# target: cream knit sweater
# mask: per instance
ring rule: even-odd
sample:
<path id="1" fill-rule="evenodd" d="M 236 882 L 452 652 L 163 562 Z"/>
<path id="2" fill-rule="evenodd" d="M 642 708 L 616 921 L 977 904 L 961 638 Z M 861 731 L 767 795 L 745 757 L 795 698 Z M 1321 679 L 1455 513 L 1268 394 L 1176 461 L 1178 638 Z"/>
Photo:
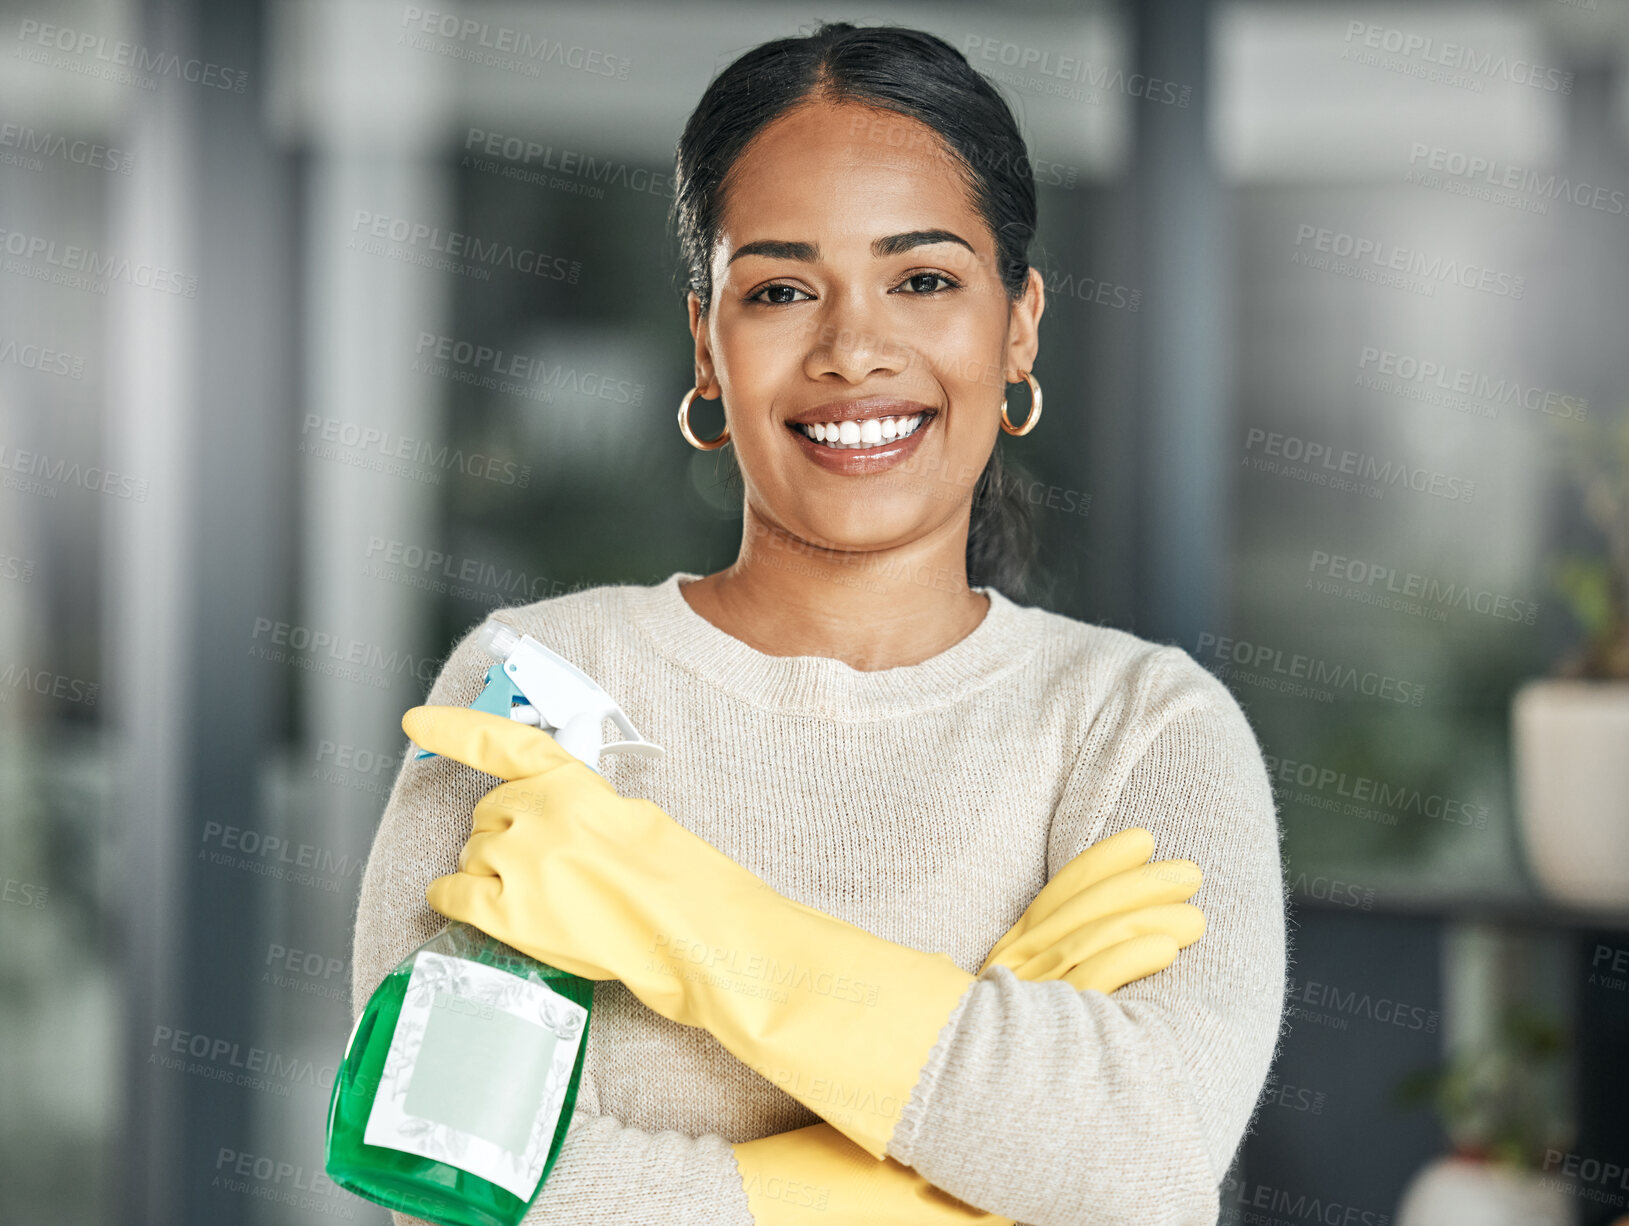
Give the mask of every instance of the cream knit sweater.
<path id="1" fill-rule="evenodd" d="M 496 614 L 586 669 L 667 757 L 604 756 L 601 770 L 621 794 L 645 797 L 786 896 L 922 951 L 943 951 L 971 974 L 1054 873 L 1087 846 L 1130 826 L 1152 831 L 1158 858 L 1187 857 L 1202 866 L 1206 934 L 1168 969 L 1108 996 L 993 969 L 971 986 L 944 1028 L 897 1127 L 888 1153 L 966 1202 L 1032 1226 L 1215 1224 L 1219 1186 L 1250 1120 L 1276 1047 L 1285 981 L 1284 893 L 1274 796 L 1255 732 L 1226 687 L 1181 649 L 1013 602 L 991 588 L 986 618 L 964 639 L 921 664 L 864 672 L 829 657 L 771 657 L 722 632 L 688 606 L 678 585 L 700 576 L 680 571 L 659 584 L 598 586 Z M 724 1050 L 708 1032 L 659 1017 L 614 980 L 597 984 L 577 1111 L 555 1167 L 525 1221 L 605 1226 L 752 1226 L 731 1143 L 816 1123 L 819 1117 Z M 446 922 L 424 900 L 430 879 L 454 871 L 476 801 L 498 780 L 448 759 L 404 756 L 362 880 L 354 943 L 353 1017 L 389 971 Z M 490 660 L 468 634 L 453 649 L 426 701 L 464 706 L 477 696 Z"/>

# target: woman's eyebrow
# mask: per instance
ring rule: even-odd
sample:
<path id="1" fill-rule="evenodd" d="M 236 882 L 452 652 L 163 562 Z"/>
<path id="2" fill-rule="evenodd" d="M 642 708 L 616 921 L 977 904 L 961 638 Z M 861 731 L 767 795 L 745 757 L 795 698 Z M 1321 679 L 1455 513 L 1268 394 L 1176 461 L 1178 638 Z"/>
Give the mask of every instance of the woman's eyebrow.
<path id="1" fill-rule="evenodd" d="M 872 242 L 871 249 L 874 256 L 883 257 L 897 255 L 918 246 L 947 242 L 956 243 L 977 254 L 970 243 L 952 232 L 940 229 L 915 231 L 878 238 Z M 729 263 L 746 256 L 754 255 L 805 262 L 816 262 L 820 257 L 818 244 L 800 241 L 765 239 L 742 244 L 730 257 Z"/>
<path id="2" fill-rule="evenodd" d="M 937 229 L 908 232 L 877 239 L 871 245 L 872 253 L 878 257 L 897 255 L 918 246 L 949 242 L 960 244 L 971 253 L 977 254 L 971 244 L 954 233 L 946 230 Z"/>

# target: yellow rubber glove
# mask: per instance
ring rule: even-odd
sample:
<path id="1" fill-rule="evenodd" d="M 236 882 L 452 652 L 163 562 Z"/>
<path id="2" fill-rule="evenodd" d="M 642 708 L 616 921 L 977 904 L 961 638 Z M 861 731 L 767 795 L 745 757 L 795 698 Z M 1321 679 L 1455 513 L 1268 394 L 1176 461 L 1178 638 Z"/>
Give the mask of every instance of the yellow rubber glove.
<path id="1" fill-rule="evenodd" d="M 409 710 L 401 725 L 416 745 L 505 780 L 476 805 L 472 833 L 459 855 L 459 872 L 432 880 L 425 895 L 433 910 L 471 924 L 544 962 L 587 979 L 620 979 L 645 1005 L 676 1022 L 706 1028 L 728 1050 L 880 1159 L 942 1026 L 974 978 L 943 954 L 916 951 L 783 896 L 645 800 L 619 797 L 609 783 L 539 730 L 492 714 L 455 707 L 429 706 Z M 1110 925 L 1062 889 L 1041 892 L 1015 928 L 1019 936 L 991 956 L 1043 970 L 1051 958 L 1065 977 L 1079 966 L 1042 943 L 1079 932 L 1099 974 L 1111 973 L 1107 936 L 1119 930 L 1149 946 L 1126 965 L 1147 965 L 1156 952 L 1148 933 Z M 1074 873 L 1075 890 L 1098 889 L 1102 898 L 1161 903 L 1187 897 L 1197 888 L 1197 868 L 1180 860 L 1136 870 L 1147 887 L 1141 895 L 1100 877 L 1105 866 L 1132 865 L 1147 857 L 1151 839 L 1142 851 L 1117 845 L 1115 855 L 1099 854 L 1096 869 Z"/>
<path id="2" fill-rule="evenodd" d="M 1079 990 L 1111 991 L 1167 967 L 1182 948 L 1198 940 L 1204 930 L 1204 914 L 1187 902 L 1203 883 L 1200 868 L 1189 860 L 1150 861 L 1154 837 L 1143 828 L 1129 828 L 1083 850 L 1049 881 L 1010 930 L 995 944 L 980 970 L 1002 964 L 1026 980 L 1065 979 Z"/>
<path id="3" fill-rule="evenodd" d="M 1031 980 L 1065 979 L 1079 990 L 1112 991 L 1165 968 L 1204 932 L 1204 916 L 1196 907 L 1169 899 L 1192 897 L 1203 877 L 1190 861 L 1147 862 L 1154 847 L 1151 833 L 1135 827 L 1085 849 L 1051 880 L 992 950 L 980 971 L 996 964 L 1008 966 L 1018 977 Z M 767 1226 L 1012 1226 L 1012 1220 L 975 1208 L 936 1187 L 912 1169 L 889 1157 L 878 1162 L 825 1122 L 732 1146 L 755 1224 Z"/>
<path id="4" fill-rule="evenodd" d="M 782 895 L 646 800 L 620 797 L 602 777 L 560 747 L 548 733 L 494 714 L 447 706 L 420 706 L 406 713 L 401 726 L 416 745 L 507 781 L 491 789 L 475 807 L 473 830 L 459 857 L 460 871 L 434 879 L 425 892 L 429 905 L 561 970 L 591 979 L 620 979 L 646 1006 L 678 1023 L 706 1028 L 732 1054 L 831 1123 L 874 1158 L 880 1158 L 944 1023 L 975 978 L 941 952 L 925 952 L 888 940 Z"/>
<path id="5" fill-rule="evenodd" d="M 1012 1220 L 979 1210 L 942 1191 L 912 1169 L 889 1157 L 879 1162 L 827 1122 L 823 1122 L 732 1146 L 755 1226 L 939 1226 L 1012 1226 Z"/>

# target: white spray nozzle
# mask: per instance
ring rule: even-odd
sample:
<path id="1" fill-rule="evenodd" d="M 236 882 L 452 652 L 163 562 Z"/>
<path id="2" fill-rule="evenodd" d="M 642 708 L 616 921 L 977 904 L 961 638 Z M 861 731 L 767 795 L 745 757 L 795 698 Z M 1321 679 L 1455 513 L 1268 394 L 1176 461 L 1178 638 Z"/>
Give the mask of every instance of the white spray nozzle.
<path id="1" fill-rule="evenodd" d="M 478 642 L 489 654 L 500 660 L 506 660 L 520 645 L 523 637 L 511 628 L 489 617 L 478 630 Z"/>
<path id="2" fill-rule="evenodd" d="M 597 771 L 599 756 L 605 752 L 631 752 L 654 758 L 664 757 L 664 748 L 643 738 L 614 700 L 588 674 L 529 635 L 525 635 L 490 618 L 480 629 L 478 640 L 485 649 L 502 661 L 503 671 L 536 712 L 538 725 L 550 732 L 561 746 Z M 601 744 L 602 722 L 608 718 L 630 739 Z"/>

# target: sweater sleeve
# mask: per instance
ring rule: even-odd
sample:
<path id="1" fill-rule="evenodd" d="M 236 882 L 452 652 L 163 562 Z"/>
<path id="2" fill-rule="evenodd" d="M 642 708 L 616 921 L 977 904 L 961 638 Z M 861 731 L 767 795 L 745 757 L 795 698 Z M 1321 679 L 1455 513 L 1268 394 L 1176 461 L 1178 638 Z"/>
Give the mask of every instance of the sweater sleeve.
<path id="1" fill-rule="evenodd" d="M 1150 651 L 1095 716 L 1052 819 L 1048 845 L 1049 879 L 1085 847 L 1132 826 L 1153 832 L 1156 859 L 1187 858 L 1201 866 L 1205 881 L 1193 901 L 1206 915 L 1206 933 L 1165 970 L 1106 995 L 1057 981 L 1024 982 L 1005 967 L 992 967 L 973 984 L 943 1028 L 887 1152 L 961 1200 L 1032 1226 L 1098 1224 L 1209 1226 L 1219 1219 L 1219 1188 L 1253 1113 L 1278 1041 L 1286 968 L 1284 897 L 1277 814 L 1263 755 L 1252 727 L 1227 687 L 1178 647 Z"/>
<path id="2" fill-rule="evenodd" d="M 553 1171 L 523 1221 L 533 1226 L 753 1226 L 746 1194 L 730 1143 L 716 1133 L 695 1137 L 671 1130 L 650 1133 L 584 1107 L 583 1099 L 593 1100 L 592 1088 L 580 1100 Z M 500 780 L 444 757 L 416 759 L 409 743 L 381 819 L 362 878 L 353 943 L 352 1014 L 358 1018 L 374 990 L 402 959 L 444 926 L 447 920 L 428 906 L 424 893 L 431 879 L 457 870 L 457 855 L 469 834 L 475 802 Z M 466 706 L 479 694 L 490 659 L 470 633 L 455 646 L 430 689 L 427 704 Z M 428 1226 L 423 1220 L 393 1210 L 394 1226 Z"/>
<path id="3" fill-rule="evenodd" d="M 753 1226 L 754 1220 L 730 1143 L 714 1133 L 695 1138 L 672 1130 L 653 1132 L 627 1126 L 612 1117 L 578 1109 L 575 1114 L 553 1169 L 522 1221 L 522 1226 Z M 429 1226 L 433 1224 L 398 1211 L 392 1211 L 393 1226 Z"/>
<path id="4" fill-rule="evenodd" d="M 577 1111 L 549 1179 L 522 1221 L 528 1226 L 754 1226 L 746 1194 L 730 1143 L 714 1133 L 694 1138 L 673 1130 L 651 1132 L 625 1125 L 612 1117 Z"/>

